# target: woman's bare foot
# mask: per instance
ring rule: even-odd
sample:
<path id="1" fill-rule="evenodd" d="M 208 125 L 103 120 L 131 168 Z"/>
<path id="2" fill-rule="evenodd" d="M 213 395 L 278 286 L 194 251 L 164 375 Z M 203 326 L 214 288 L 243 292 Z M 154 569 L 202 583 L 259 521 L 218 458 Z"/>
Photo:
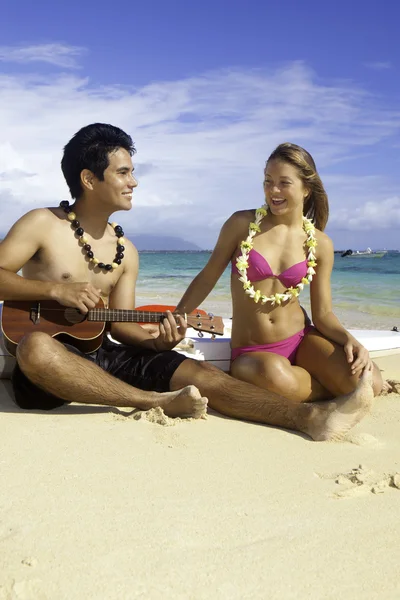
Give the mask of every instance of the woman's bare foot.
<path id="1" fill-rule="evenodd" d="M 204 397 L 202 397 L 198 389 L 193 385 L 188 385 L 180 390 L 158 394 L 157 405 L 161 407 L 166 415 L 170 417 L 186 417 L 201 418 L 206 415 L 208 399 Z"/>
<path id="2" fill-rule="evenodd" d="M 400 381 L 396 380 L 385 380 L 384 383 L 383 388 L 381 392 L 381 395 L 387 395 L 391 393 L 400 394 Z"/>
<path id="3" fill-rule="evenodd" d="M 314 441 L 338 441 L 342 439 L 350 429 L 356 425 L 370 410 L 374 396 L 372 385 L 372 370 L 368 371 L 364 370 L 357 387 L 355 391 L 349 394 L 337 397 L 335 400 L 326 402 L 312 402 L 311 409 L 309 415 L 309 422 L 304 430 Z"/>

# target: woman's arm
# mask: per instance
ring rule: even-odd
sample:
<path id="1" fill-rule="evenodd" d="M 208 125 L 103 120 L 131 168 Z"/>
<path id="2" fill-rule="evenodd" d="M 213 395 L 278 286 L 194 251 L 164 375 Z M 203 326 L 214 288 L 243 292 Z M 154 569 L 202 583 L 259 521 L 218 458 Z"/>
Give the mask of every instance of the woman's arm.
<path id="1" fill-rule="evenodd" d="M 316 275 L 314 276 L 310 286 L 312 319 L 315 326 L 324 336 L 342 346 L 346 354 L 348 362 L 351 363 L 351 370 L 353 374 L 357 373 L 367 366 L 370 362 L 369 353 L 341 324 L 332 309 L 331 286 L 331 276 L 334 259 L 333 244 L 329 237 L 320 232 L 317 238 L 318 244 Z"/>
<path id="2" fill-rule="evenodd" d="M 191 283 L 178 304 L 175 311 L 181 314 L 189 313 L 200 305 L 212 290 L 221 276 L 231 259 L 237 247 L 239 239 L 243 239 L 245 234 L 243 227 L 248 226 L 248 216 L 244 218 L 248 211 L 241 211 L 234 214 L 226 221 L 221 230 L 217 243 L 207 264 Z"/>
<path id="3" fill-rule="evenodd" d="M 173 315 L 168 312 L 166 317 L 159 325 L 159 336 L 155 337 L 137 323 L 121 322 L 113 322 L 111 325 L 111 333 L 114 339 L 124 344 L 139 346 L 159 352 L 172 349 L 185 337 L 187 326 L 183 318 L 179 314 L 177 323 Z M 126 239 L 125 250 L 125 258 L 122 267 L 123 271 L 109 297 L 109 308 L 133 310 L 135 304 L 135 293 L 139 264 L 138 252 L 130 241 Z"/>

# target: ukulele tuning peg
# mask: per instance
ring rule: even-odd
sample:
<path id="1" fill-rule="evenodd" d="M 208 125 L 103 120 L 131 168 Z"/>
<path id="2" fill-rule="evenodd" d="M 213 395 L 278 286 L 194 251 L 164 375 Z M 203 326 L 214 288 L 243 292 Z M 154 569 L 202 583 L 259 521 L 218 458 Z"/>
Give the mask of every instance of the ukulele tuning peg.
<path id="1" fill-rule="evenodd" d="M 216 339 L 216 335 L 213 333 L 211 336 L 211 340 L 215 340 Z"/>
<path id="2" fill-rule="evenodd" d="M 214 314 L 212 313 L 208 313 L 208 315 L 211 321 L 214 317 Z"/>
<path id="3" fill-rule="evenodd" d="M 203 332 L 201 331 L 198 332 L 198 337 L 201 338 L 205 337 L 204 336 Z"/>

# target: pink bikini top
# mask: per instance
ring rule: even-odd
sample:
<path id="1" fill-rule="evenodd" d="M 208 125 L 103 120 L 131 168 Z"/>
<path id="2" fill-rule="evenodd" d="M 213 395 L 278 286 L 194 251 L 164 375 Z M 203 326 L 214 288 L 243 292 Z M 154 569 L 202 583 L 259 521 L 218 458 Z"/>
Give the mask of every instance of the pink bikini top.
<path id="1" fill-rule="evenodd" d="M 269 278 L 277 278 L 286 288 L 295 287 L 307 273 L 307 259 L 290 267 L 280 274 L 278 275 L 274 274 L 267 260 L 259 253 L 255 250 L 251 249 L 248 256 L 248 260 L 249 266 L 247 272 L 248 279 L 252 282 L 260 281 Z M 232 272 L 237 274 L 236 261 L 236 257 L 232 262 Z"/>

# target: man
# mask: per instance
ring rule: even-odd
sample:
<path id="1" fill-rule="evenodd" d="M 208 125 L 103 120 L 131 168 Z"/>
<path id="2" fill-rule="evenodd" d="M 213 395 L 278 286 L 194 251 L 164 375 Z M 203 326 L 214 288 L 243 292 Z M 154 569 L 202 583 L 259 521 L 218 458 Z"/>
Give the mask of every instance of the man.
<path id="1" fill-rule="evenodd" d="M 301 431 L 316 440 L 339 438 L 359 421 L 369 409 L 372 397 L 369 375 L 365 374 L 355 392 L 330 403 L 298 404 L 249 384 L 234 379 L 206 362 L 188 359 L 171 349 L 185 336 L 187 326 L 183 317 L 169 314 L 160 326 L 160 335 L 155 338 L 139 325 L 132 323 L 112 323 L 111 335 L 123 345 L 114 344 L 106 338 L 100 350 L 91 355 L 84 355 L 74 347 L 63 344 L 44 333 L 38 332 L 27 335 L 18 346 L 17 357 L 18 364 L 13 375 L 13 385 L 17 404 L 23 408 L 51 409 L 65 402 L 77 402 L 149 409 L 159 405 L 168 415 L 201 417 L 205 413 L 207 400 L 212 408 L 231 417 L 261 422 Z M 117 127 L 97 123 L 81 128 L 65 147 L 61 167 L 75 204 L 70 207 L 66 201 L 57 208 L 44 208 L 32 210 L 16 222 L 0 246 L 0 297 L 6 300 L 55 300 L 62 305 L 76 308 L 85 313 L 96 305 L 100 297 L 105 297 L 111 309 L 133 309 L 138 266 L 138 254 L 133 244 L 123 238 L 122 228 L 108 223 L 110 215 L 119 210 L 130 210 L 133 192 L 137 185 L 133 172 L 132 157 L 135 151 L 131 137 Z M 16 274 L 22 268 L 23 278 Z"/>

